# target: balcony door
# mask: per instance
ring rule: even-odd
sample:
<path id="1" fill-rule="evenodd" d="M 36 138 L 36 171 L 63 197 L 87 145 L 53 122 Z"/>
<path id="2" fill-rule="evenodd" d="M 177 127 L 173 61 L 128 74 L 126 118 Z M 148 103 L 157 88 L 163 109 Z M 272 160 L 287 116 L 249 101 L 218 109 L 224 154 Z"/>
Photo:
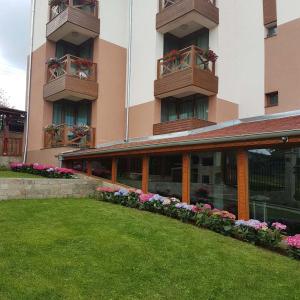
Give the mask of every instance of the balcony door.
<path id="1" fill-rule="evenodd" d="M 93 40 L 91 39 L 79 45 L 75 45 L 71 43 L 62 40 L 56 43 L 56 58 L 60 58 L 68 54 L 71 55 L 82 58 L 87 58 L 85 59 L 92 60 L 93 58 Z"/>
<path id="2" fill-rule="evenodd" d="M 53 103 L 53 124 L 59 125 L 61 124 L 65 124 L 69 126 L 78 125 L 90 125 L 91 121 L 91 103 L 86 101 L 80 102 L 75 102 L 64 100 Z"/>

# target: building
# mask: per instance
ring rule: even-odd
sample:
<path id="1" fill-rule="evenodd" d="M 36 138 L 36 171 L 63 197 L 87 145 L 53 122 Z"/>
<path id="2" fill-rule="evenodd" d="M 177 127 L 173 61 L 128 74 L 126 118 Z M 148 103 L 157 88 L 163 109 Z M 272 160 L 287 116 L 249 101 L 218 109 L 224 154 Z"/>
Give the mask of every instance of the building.
<path id="1" fill-rule="evenodd" d="M 217 207 L 234 211 L 241 218 L 257 217 L 267 220 L 281 219 L 294 228 L 300 227 L 299 152 L 299 130 L 300 90 L 297 80 L 300 70 L 296 57 L 300 37 L 296 34 L 300 23 L 299 2 L 294 0 L 288 6 L 284 0 L 218 0 L 101 0 L 100 4 L 95 0 L 34 1 L 32 68 L 30 79 L 29 118 L 27 161 L 58 164 L 58 157 L 68 166 L 109 180 L 149 191 L 182 198 L 186 202 L 208 201 Z"/>

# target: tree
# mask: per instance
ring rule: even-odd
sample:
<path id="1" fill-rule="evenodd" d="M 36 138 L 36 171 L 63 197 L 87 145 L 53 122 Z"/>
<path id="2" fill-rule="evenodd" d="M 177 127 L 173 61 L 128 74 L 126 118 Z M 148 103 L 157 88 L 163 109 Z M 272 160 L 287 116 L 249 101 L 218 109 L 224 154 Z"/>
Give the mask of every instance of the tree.
<path id="1" fill-rule="evenodd" d="M 5 107 L 9 108 L 10 107 L 9 100 L 9 95 L 8 97 L 6 93 L 1 87 L 0 89 L 0 107 Z"/>

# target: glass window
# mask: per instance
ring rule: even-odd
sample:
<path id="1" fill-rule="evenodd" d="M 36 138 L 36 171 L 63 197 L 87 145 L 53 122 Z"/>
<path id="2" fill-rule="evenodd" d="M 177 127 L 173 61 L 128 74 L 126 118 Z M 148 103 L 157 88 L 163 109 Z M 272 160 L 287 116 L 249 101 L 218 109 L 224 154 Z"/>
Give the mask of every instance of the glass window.
<path id="1" fill-rule="evenodd" d="M 86 172 L 87 170 L 86 161 L 84 160 L 75 160 L 71 162 L 71 168 L 74 170 L 81 172 Z"/>
<path id="2" fill-rule="evenodd" d="M 194 104 L 192 100 L 188 101 L 183 101 L 179 102 L 179 106 L 178 104 L 179 110 L 179 119 L 189 119 L 194 117 Z"/>
<path id="3" fill-rule="evenodd" d="M 123 157 L 118 159 L 117 172 L 117 182 L 126 185 L 130 187 L 139 188 L 139 190 L 142 186 L 142 159 L 140 158 L 127 157 Z"/>
<path id="4" fill-rule="evenodd" d="M 182 195 L 182 155 L 166 155 L 164 156 L 154 156 L 150 157 L 149 166 L 149 191 L 153 193 L 157 193 L 163 196 L 176 197 L 181 199 Z"/>
<path id="5" fill-rule="evenodd" d="M 66 124 L 70 126 L 77 125 L 90 125 L 91 119 L 91 102 L 77 102 L 77 103 L 70 101 L 64 100 L 53 103 L 53 124 L 59 125 L 60 124 Z"/>
<path id="6" fill-rule="evenodd" d="M 170 98 L 162 100 L 161 105 L 161 118 L 162 122 L 175 121 L 175 120 L 184 119 L 196 118 L 204 120 L 208 120 L 208 97 L 198 94 L 178 99 L 174 98 Z"/>
<path id="7" fill-rule="evenodd" d="M 236 158 L 235 153 L 227 152 L 222 153 L 220 152 L 210 152 L 208 153 L 193 153 L 191 156 L 191 202 L 195 204 L 199 202 L 211 204 L 215 208 L 227 210 L 237 215 L 237 197 Z"/>
<path id="8" fill-rule="evenodd" d="M 291 233 L 300 233 L 300 148 L 292 148 L 290 149 L 257 149 L 249 151 L 249 169 L 250 191 L 250 210 L 252 218 L 270 222 L 278 221 L 286 224 L 290 229 Z"/>
<path id="9" fill-rule="evenodd" d="M 111 174 L 112 168 L 112 159 L 110 158 L 102 158 L 104 159 L 99 159 L 92 161 L 92 175 L 103 178 L 111 180 L 112 178 Z"/>
<path id="10" fill-rule="evenodd" d="M 266 106 L 269 107 L 274 106 L 278 106 L 279 102 L 278 92 L 274 92 L 272 93 L 266 94 L 266 103 L 267 101 Z"/>
<path id="11" fill-rule="evenodd" d="M 278 25 L 274 25 L 268 28 L 267 29 L 267 38 L 271 37 L 276 36 L 278 31 L 277 26 Z"/>

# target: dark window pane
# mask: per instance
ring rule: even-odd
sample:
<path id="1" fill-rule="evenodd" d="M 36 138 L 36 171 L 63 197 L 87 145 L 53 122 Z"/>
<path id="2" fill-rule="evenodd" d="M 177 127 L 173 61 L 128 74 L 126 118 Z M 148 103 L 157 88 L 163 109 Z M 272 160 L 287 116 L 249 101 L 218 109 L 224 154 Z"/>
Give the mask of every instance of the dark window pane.
<path id="1" fill-rule="evenodd" d="M 74 170 L 81 172 L 85 172 L 87 171 L 86 162 L 87 161 L 81 160 L 74 160 L 76 161 L 72 161 L 71 169 L 72 168 Z"/>
<path id="2" fill-rule="evenodd" d="M 290 149 L 257 149 L 249 151 L 249 169 L 250 191 L 250 205 L 251 217 L 260 220 L 270 222 L 278 221 L 286 224 L 290 229 L 291 233 L 295 233 L 300 232 L 300 148 L 294 148 Z"/>
<path id="3" fill-rule="evenodd" d="M 112 163 L 112 159 L 110 158 L 105 158 L 103 159 L 99 159 L 92 161 L 92 175 L 103 178 L 111 180 Z"/>
<path id="4" fill-rule="evenodd" d="M 182 193 L 182 155 L 167 155 L 165 156 L 156 156 L 150 157 L 149 174 L 149 191 L 153 193 L 157 193 L 163 196 L 176 197 L 181 199 Z"/>
<path id="5" fill-rule="evenodd" d="M 127 158 L 119 158 L 118 160 L 117 175 L 117 181 L 122 184 L 129 186 L 129 187 L 140 188 L 142 187 L 142 159 L 140 158 L 129 158 L 125 157 Z"/>
<path id="6" fill-rule="evenodd" d="M 235 153 L 229 153 L 213 152 L 211 153 L 195 153 L 191 155 L 191 203 L 209 203 L 215 208 L 227 210 L 237 215 L 237 194 L 236 171 L 236 162 Z"/>

